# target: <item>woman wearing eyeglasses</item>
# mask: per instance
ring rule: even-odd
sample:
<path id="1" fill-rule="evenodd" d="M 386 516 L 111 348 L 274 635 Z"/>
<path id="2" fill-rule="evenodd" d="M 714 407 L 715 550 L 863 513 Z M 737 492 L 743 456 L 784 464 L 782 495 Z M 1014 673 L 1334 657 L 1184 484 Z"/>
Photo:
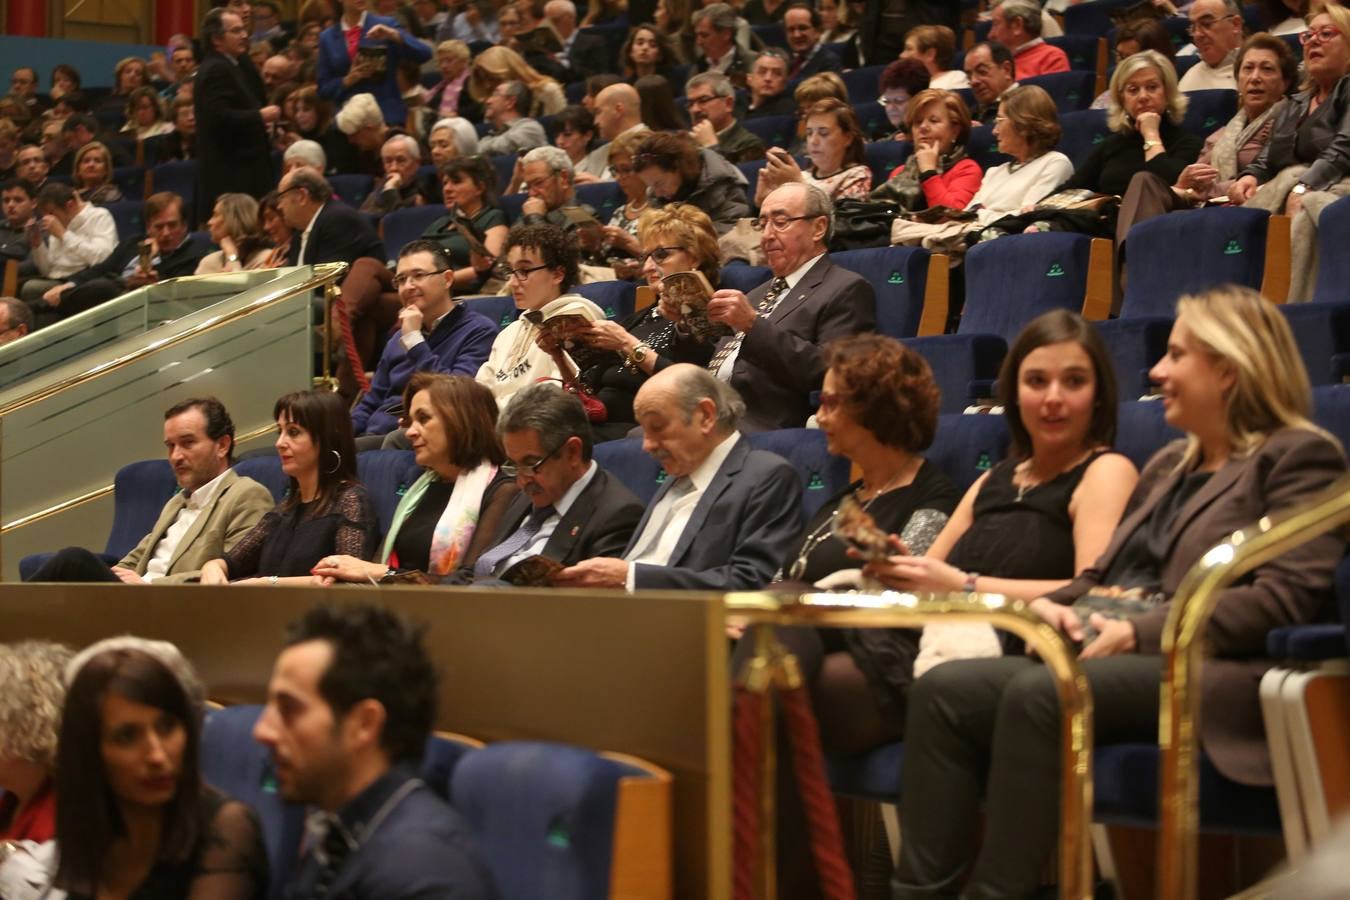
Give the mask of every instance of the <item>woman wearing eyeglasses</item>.
<path id="1" fill-rule="evenodd" d="M 1301 91 L 1291 96 L 1275 119 L 1268 143 L 1254 162 L 1247 166 L 1228 192 L 1232 202 L 1288 214 L 1292 219 L 1292 273 L 1288 301 L 1310 300 L 1315 289 L 1318 221 L 1323 207 L 1350 193 L 1350 77 L 1350 9 L 1330 4 L 1308 20 L 1308 30 L 1300 34 L 1307 80 Z"/>
<path id="2" fill-rule="evenodd" d="M 320 559 L 311 572 L 320 584 L 390 582 L 410 573 L 420 572 L 436 580 L 453 574 L 459 567 L 472 566 L 498 529 L 503 515 L 519 490 L 514 478 L 499 470 L 506 457 L 496 435 L 497 405 L 489 390 L 467 377 L 422 372 L 412 376 L 404 392 L 407 438 L 424 473 L 401 498 L 376 561 L 370 562 L 351 555 L 334 554 Z"/>
<path id="3" fill-rule="evenodd" d="M 615 181 L 623 190 L 626 200 L 614 213 L 604 231 L 604 238 L 610 256 L 638 257 L 643 251 L 639 238 L 639 220 L 649 206 L 646 185 L 637 173 L 634 163 L 637 148 L 645 137 L 643 133 L 625 132 L 610 142 L 608 161 Z M 621 278 L 636 279 L 641 273 L 641 263 L 625 264 L 615 265 L 617 275 Z"/>
<path id="4" fill-rule="evenodd" d="M 605 320 L 604 312 L 589 300 L 570 291 L 580 281 L 577 243 L 560 227 L 548 223 L 514 226 L 507 235 L 503 266 L 498 266 L 497 275 L 508 283 L 516 306 L 524 314 L 500 332 L 493 343 L 488 359 L 478 371 L 475 379 L 490 390 L 503 409 L 517 391 L 541 379 L 561 379 L 567 374 L 559 368 L 559 359 L 576 369 L 564 351 L 539 345 L 540 322 L 567 309 L 592 320 Z"/>
<path id="5" fill-rule="evenodd" d="M 576 333 L 576 338 L 591 347 L 614 352 L 605 362 L 581 370 L 580 378 L 607 410 L 606 422 L 591 424 L 596 441 L 624 438 L 636 425 L 633 404 L 637 391 L 654 372 L 676 363 L 690 363 L 704 368 L 712 358 L 715 341 L 701 341 L 677 334 L 674 320 L 679 313 L 670 311 L 666 299 L 629 317 L 621 323 L 601 320 Z M 660 294 L 663 277 L 672 273 L 698 270 L 715 289 L 720 277 L 717 235 L 711 219 L 700 208 L 687 204 L 675 204 L 643 213 L 638 225 L 639 267 L 648 284 Z"/>

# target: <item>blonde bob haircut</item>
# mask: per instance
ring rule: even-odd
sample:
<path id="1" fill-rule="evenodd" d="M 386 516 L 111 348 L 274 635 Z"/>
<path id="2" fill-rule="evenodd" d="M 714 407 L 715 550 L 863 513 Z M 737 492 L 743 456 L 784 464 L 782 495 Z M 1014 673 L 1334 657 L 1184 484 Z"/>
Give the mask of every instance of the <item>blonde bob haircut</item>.
<path id="1" fill-rule="evenodd" d="M 1227 426 L 1235 455 L 1246 456 L 1257 450 L 1271 433 L 1283 428 L 1300 428 L 1315 432 L 1338 444 L 1337 440 L 1310 420 L 1312 402 L 1310 382 L 1289 325 L 1276 306 L 1250 288 L 1226 285 L 1199 294 L 1184 296 L 1177 302 L 1177 322 L 1184 322 L 1194 341 L 1214 358 L 1218 366 L 1232 372 L 1234 383 L 1225 400 Z M 1179 467 L 1186 468 L 1199 459 L 1200 447 L 1197 437 L 1188 434 L 1186 451 Z"/>
<path id="2" fill-rule="evenodd" d="M 720 253 L 717 233 L 709 216 L 700 207 L 684 203 L 673 203 L 658 209 L 648 209 L 638 220 L 638 240 L 644 248 L 658 245 L 677 246 L 689 253 L 695 260 L 696 268 L 704 274 L 712 285 L 717 286 L 720 276 Z"/>
<path id="3" fill-rule="evenodd" d="M 1111 130 L 1127 134 L 1135 129 L 1132 118 L 1125 111 L 1122 95 L 1126 81 L 1143 70 L 1149 68 L 1156 69 L 1163 82 L 1166 101 L 1166 117 L 1174 124 L 1180 124 L 1183 120 L 1189 99 L 1178 89 L 1178 81 L 1174 65 L 1165 57 L 1155 50 L 1143 50 L 1121 61 L 1112 76 L 1109 86 L 1108 125 Z"/>
<path id="4" fill-rule="evenodd" d="M 26 761 L 51 772 L 54 766 L 65 693 L 64 670 L 74 654 L 68 647 L 42 640 L 0 645 L 0 683 L 6 687 L 0 694 L 0 757 Z"/>
<path id="5" fill-rule="evenodd" d="M 818 73 L 803 80 L 794 90 L 794 100 L 799 108 L 806 107 L 827 98 L 833 98 L 848 103 L 847 87 L 839 75 L 831 71 Z"/>
<path id="6" fill-rule="evenodd" d="M 1316 0 L 1311 5 L 1305 18 L 1305 23 L 1310 27 L 1312 22 L 1318 15 L 1327 15 L 1342 34 L 1343 40 L 1350 39 L 1350 9 L 1338 3 Z M 1305 78 L 1300 90 L 1312 90 L 1315 85 L 1310 76 Z M 1307 46 L 1303 50 L 1306 55 Z"/>

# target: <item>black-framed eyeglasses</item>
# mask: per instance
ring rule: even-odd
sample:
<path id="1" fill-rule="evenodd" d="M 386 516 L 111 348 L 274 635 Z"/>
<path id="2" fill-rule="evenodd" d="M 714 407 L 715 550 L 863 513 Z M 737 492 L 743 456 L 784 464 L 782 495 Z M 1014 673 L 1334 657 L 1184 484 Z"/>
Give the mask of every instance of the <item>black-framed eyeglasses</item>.
<path id="1" fill-rule="evenodd" d="M 722 98 L 714 94 L 697 97 L 686 97 L 687 106 L 690 108 L 698 107 Z"/>
<path id="2" fill-rule="evenodd" d="M 1193 36 L 1200 31 L 1205 31 L 1207 32 L 1213 28 L 1220 22 L 1229 19 L 1240 17 L 1235 14 L 1227 14 L 1219 17 L 1208 17 L 1196 22 L 1188 24 L 1186 28 L 1187 33 Z"/>
<path id="3" fill-rule="evenodd" d="M 509 461 L 502 463 L 499 467 L 500 472 L 510 477 L 517 477 L 521 476 L 530 477 L 536 475 L 538 470 L 551 458 L 555 456 L 565 445 L 566 441 L 556 446 L 550 451 L 532 463 L 516 463 Z"/>
<path id="4" fill-rule="evenodd" d="M 400 289 L 405 285 L 411 283 L 420 283 L 433 276 L 450 270 L 447 269 L 436 269 L 425 272 L 413 272 L 401 274 L 394 276 L 392 280 L 395 288 Z"/>
<path id="5" fill-rule="evenodd" d="M 639 265 L 644 265 L 649 258 L 658 264 L 665 263 L 673 253 L 682 251 L 685 248 L 674 246 L 656 247 L 650 251 L 640 254 L 637 258 Z"/>
<path id="6" fill-rule="evenodd" d="M 523 268 L 513 268 L 509 265 L 504 263 L 500 263 L 494 267 L 493 272 L 496 277 L 504 281 L 510 280 L 514 276 L 523 283 L 533 272 L 549 268 L 546 264 L 541 264 L 536 266 Z"/>
<path id="7" fill-rule="evenodd" d="M 1300 32 L 1298 36 L 1301 45 L 1305 45 L 1311 44 L 1315 38 L 1319 44 L 1326 44 L 1342 34 L 1340 29 L 1330 26 L 1326 26 L 1315 30 L 1311 29 Z"/>
<path id="8" fill-rule="evenodd" d="M 293 192 L 306 189 L 301 185 L 292 185 L 294 186 L 279 190 L 275 195 L 275 201 L 279 204 L 281 198 Z"/>
<path id="9" fill-rule="evenodd" d="M 777 231 L 782 231 L 789 227 L 791 223 L 801 220 L 813 219 L 820 216 L 809 214 L 794 216 L 789 216 L 782 214 L 777 214 L 770 216 L 761 216 L 753 221 L 752 225 L 755 231 L 763 231 L 771 227 Z"/>

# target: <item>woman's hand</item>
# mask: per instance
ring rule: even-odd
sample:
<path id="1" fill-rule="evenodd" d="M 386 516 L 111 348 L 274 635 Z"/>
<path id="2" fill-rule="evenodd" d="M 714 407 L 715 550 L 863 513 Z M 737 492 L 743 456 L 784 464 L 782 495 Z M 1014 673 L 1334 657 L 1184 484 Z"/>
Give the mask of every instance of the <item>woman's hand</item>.
<path id="1" fill-rule="evenodd" d="M 228 571 L 225 561 L 220 559 L 213 559 L 203 565 L 199 578 L 199 582 L 204 585 L 229 585 Z"/>
<path id="2" fill-rule="evenodd" d="M 366 583 L 370 580 L 382 577 L 387 572 L 387 567 L 376 563 L 367 562 L 348 555 L 330 555 L 320 560 L 310 571 L 318 579 L 328 579 L 329 585 L 334 581 L 358 583 Z"/>
<path id="3" fill-rule="evenodd" d="M 789 152 L 781 148 L 775 147 L 768 151 L 766 157 L 767 161 L 765 167 L 761 171 L 761 179 L 768 177 L 771 186 L 776 187 L 783 184 L 802 180 L 802 172 L 796 161 Z"/>
<path id="4" fill-rule="evenodd" d="M 937 171 L 940 154 L 940 148 L 937 141 L 924 141 L 916 144 L 915 153 L 915 160 L 920 172 Z"/>
<path id="5" fill-rule="evenodd" d="M 1190 190 L 1199 193 L 1207 193 L 1219 176 L 1218 170 L 1209 164 L 1196 163 L 1185 167 L 1178 179 L 1176 186 L 1179 190 L 1184 191 Z"/>
<path id="6" fill-rule="evenodd" d="M 1099 613 L 1094 613 L 1089 620 L 1091 624 L 1098 632 L 1098 636 L 1087 645 L 1079 655 L 1079 659 L 1102 658 L 1134 652 L 1137 648 L 1137 637 L 1133 626 L 1128 620 L 1110 619 Z"/>
<path id="7" fill-rule="evenodd" d="M 1155 141 L 1160 139 L 1160 131 L 1161 117 L 1159 113 L 1152 111 L 1146 111 L 1139 114 L 1136 120 L 1136 129 L 1145 140 Z"/>
<path id="8" fill-rule="evenodd" d="M 1251 175 L 1244 175 L 1233 182 L 1229 190 L 1229 200 L 1236 205 L 1241 205 L 1251 198 L 1258 188 L 1258 183 L 1256 177 Z"/>
<path id="9" fill-rule="evenodd" d="M 638 256 L 641 252 L 641 247 L 636 237 L 621 227 L 612 225 L 603 226 L 604 241 L 613 248 L 630 256 Z"/>
<path id="10" fill-rule="evenodd" d="M 868 564 L 863 569 L 864 575 L 878 580 L 888 587 L 898 590 L 917 591 L 960 591 L 965 588 L 967 574 L 943 561 L 932 558 L 896 554 Z"/>
<path id="11" fill-rule="evenodd" d="M 641 342 L 621 326 L 609 320 L 591 322 L 587 327 L 578 331 L 578 337 L 589 346 L 619 352 L 630 351 Z"/>
<path id="12" fill-rule="evenodd" d="M 1069 607 L 1058 604 L 1044 597 L 1034 599 L 1028 604 L 1028 608 L 1061 633 L 1073 641 L 1081 641 L 1083 634 L 1081 621 L 1077 614 Z"/>

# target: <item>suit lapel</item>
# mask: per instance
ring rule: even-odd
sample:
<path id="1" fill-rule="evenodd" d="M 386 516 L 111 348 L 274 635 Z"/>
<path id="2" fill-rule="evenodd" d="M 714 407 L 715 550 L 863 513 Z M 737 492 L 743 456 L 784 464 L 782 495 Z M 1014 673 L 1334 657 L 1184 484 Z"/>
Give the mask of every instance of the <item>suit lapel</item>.
<path id="1" fill-rule="evenodd" d="M 1208 480 L 1179 510 L 1169 530 L 1167 552 L 1163 558 L 1171 558 L 1173 548 L 1192 521 L 1204 510 L 1233 486 L 1246 469 L 1248 458 L 1236 459 L 1230 457 L 1223 467 L 1214 473 Z"/>
<path id="2" fill-rule="evenodd" d="M 695 538 L 701 530 L 711 510 L 731 483 L 734 477 L 743 467 L 745 459 L 750 449 L 748 441 L 745 437 L 741 436 L 703 493 L 682 532 L 680 538 L 671 554 L 669 564 L 673 566 L 679 564 Z"/>
<path id="3" fill-rule="evenodd" d="M 770 317 L 773 322 L 780 323 L 794 310 L 806 301 L 824 280 L 833 265 L 827 254 L 814 264 L 778 304 Z"/>
<path id="4" fill-rule="evenodd" d="M 597 498 L 604 493 L 606 473 L 598 468 L 595 475 L 561 518 L 544 548 L 543 554 L 551 559 L 562 560 L 567 559 L 579 541 L 579 537 L 585 526 L 593 517 L 597 503 Z"/>
<path id="5" fill-rule="evenodd" d="M 202 509 L 175 548 L 166 568 L 171 571 L 173 566 L 183 554 L 200 535 L 214 512 L 238 477 L 233 469 L 229 469 L 225 474 L 210 503 Z M 180 511 L 187 501 L 183 500 L 179 507 Z M 183 498 L 180 492 L 179 499 Z"/>

